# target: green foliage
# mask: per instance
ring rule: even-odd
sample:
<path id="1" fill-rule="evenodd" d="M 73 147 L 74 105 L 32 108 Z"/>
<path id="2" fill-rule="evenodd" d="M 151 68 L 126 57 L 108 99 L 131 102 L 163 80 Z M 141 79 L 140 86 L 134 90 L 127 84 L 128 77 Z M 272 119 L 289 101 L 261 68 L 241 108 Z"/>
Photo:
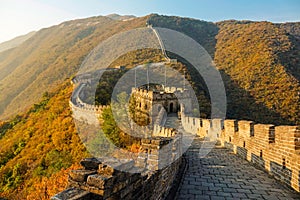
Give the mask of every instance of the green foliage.
<path id="1" fill-rule="evenodd" d="M 4 136 L 6 132 L 10 130 L 16 125 L 22 121 L 22 117 L 18 115 L 16 116 L 11 120 L 6 122 L 2 122 L 2 124 L 0 121 L 0 139 Z"/>
<path id="2" fill-rule="evenodd" d="M 50 95 L 48 92 L 45 92 L 42 97 L 42 99 L 40 103 L 34 104 L 32 110 L 31 108 L 29 112 L 37 112 L 42 110 L 46 108 L 45 107 L 50 99 L 51 96 Z"/>
<path id="3" fill-rule="evenodd" d="M 25 172 L 22 172 L 22 167 L 19 163 L 15 165 L 12 170 L 10 170 L 4 174 L 3 180 L 0 184 L 0 192 L 4 192 L 9 190 L 17 188 L 20 183 L 22 183 L 23 178 L 21 174 Z"/>
<path id="4" fill-rule="evenodd" d="M 102 120 L 101 127 L 103 131 L 103 132 L 106 136 L 115 146 L 123 148 L 127 148 L 130 149 L 133 144 L 135 144 L 140 143 L 140 139 L 127 134 L 128 131 L 123 132 L 119 127 L 120 125 L 124 131 L 126 128 L 130 128 L 130 124 L 125 117 L 121 117 L 128 114 L 129 110 L 125 109 L 127 108 L 128 97 L 126 93 L 125 92 L 118 95 L 117 100 L 116 102 L 112 102 L 113 106 L 119 109 L 114 114 L 117 116 L 119 125 L 116 122 L 112 112 L 111 107 L 105 108 L 102 113 L 101 122 Z"/>
<path id="5" fill-rule="evenodd" d="M 103 119 L 102 129 L 104 133 L 115 145 L 119 147 L 121 146 L 121 142 L 120 135 L 121 131 L 117 125 L 114 119 L 111 108 L 110 107 L 105 109 L 104 109 L 102 113 L 102 121 Z"/>
<path id="6" fill-rule="evenodd" d="M 0 195 L 12 199 L 16 199 L 27 196 L 32 189 L 32 185 L 37 182 L 43 177 L 49 177 L 77 162 L 88 155 L 76 132 L 68 101 L 73 89 L 66 79 L 73 76 L 86 55 L 100 42 L 117 33 L 138 27 L 144 26 L 148 17 L 134 19 L 126 22 L 122 21 L 115 21 L 102 17 L 96 17 L 87 19 L 71 21 L 39 31 L 20 47 L 0 53 L 0 109 L 1 117 L 10 116 L 19 112 L 30 105 L 34 105 L 25 114 L 17 116 L 11 120 L 0 123 Z M 300 24 L 289 24 L 283 25 L 264 22 L 234 21 L 228 21 L 215 24 L 186 18 L 151 15 L 148 22 L 156 26 L 169 28 L 180 31 L 190 36 L 202 45 L 214 59 L 223 77 L 226 86 L 228 101 L 228 118 L 246 119 L 266 123 L 285 123 L 292 124 L 299 123 L 300 116 L 299 99 L 300 59 L 300 30 Z M 179 59 L 179 63 L 169 65 L 186 76 L 195 89 L 200 105 L 200 117 L 209 117 L 210 110 L 209 93 L 203 80 L 183 58 L 168 52 L 171 56 Z M 98 137 L 89 145 L 96 146 L 105 143 L 107 138 L 117 146 L 126 148 L 139 143 L 139 139 L 134 138 L 122 132 L 117 126 L 112 115 L 111 107 L 103 111 L 101 122 L 105 137 Z M 128 68 L 144 63 L 163 61 L 164 59 L 159 50 L 146 49 L 127 53 L 112 63 L 111 67 L 118 65 L 124 65 Z M 117 80 L 125 73 L 120 71 L 105 73 L 98 87 L 96 96 L 96 104 L 105 104 L 116 103 L 125 104 L 128 98 L 124 95 L 119 96 L 118 102 L 110 102 L 111 92 Z M 22 80 L 22 84 L 16 84 L 16 77 Z M 128 111 L 120 109 L 119 114 Z M 85 99 L 94 103 L 95 99 Z M 95 25 L 86 26 L 88 22 Z M 43 91 L 51 91 L 43 95 Z M 135 105 L 135 99 L 130 100 Z"/>
<path id="7" fill-rule="evenodd" d="M 113 89 L 118 80 L 124 75 L 126 71 L 120 70 L 116 70 L 112 71 L 108 71 L 104 72 L 97 86 L 96 94 L 95 98 L 95 104 L 98 105 L 107 105 L 109 104 L 111 100 L 111 96 L 113 91 Z M 87 102 L 93 103 L 93 101 L 94 99 L 91 99 Z M 93 97 L 93 95 L 88 95 L 91 97 Z"/>
<path id="8" fill-rule="evenodd" d="M 54 149 L 49 152 L 42 158 L 40 163 L 35 169 L 33 172 L 33 175 L 36 176 L 44 176 L 49 177 L 53 174 L 59 172 L 62 168 L 66 168 L 70 166 L 72 166 L 71 165 L 73 161 L 71 155 L 67 152 L 63 152 L 65 151 L 59 152 L 58 150 Z"/>

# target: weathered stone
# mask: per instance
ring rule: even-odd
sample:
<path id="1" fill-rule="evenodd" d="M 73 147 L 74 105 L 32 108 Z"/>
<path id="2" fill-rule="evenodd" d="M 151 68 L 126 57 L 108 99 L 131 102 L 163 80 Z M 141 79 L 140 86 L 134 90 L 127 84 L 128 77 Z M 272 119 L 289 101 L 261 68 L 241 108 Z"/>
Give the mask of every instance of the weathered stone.
<path id="1" fill-rule="evenodd" d="M 120 171 L 127 171 L 133 167 L 134 165 L 134 160 L 130 159 L 122 159 L 121 158 L 120 163 L 115 164 L 111 165 L 114 169 L 116 169 Z"/>
<path id="2" fill-rule="evenodd" d="M 107 164 L 102 163 L 100 164 L 99 165 L 98 173 L 100 174 L 109 175 L 114 175 L 112 174 L 116 173 L 114 168 L 113 168 Z"/>
<path id="3" fill-rule="evenodd" d="M 99 166 L 99 164 L 103 163 L 101 162 L 102 161 L 96 158 L 87 158 L 83 159 L 80 163 L 86 170 L 97 170 Z"/>
<path id="4" fill-rule="evenodd" d="M 86 181 L 88 176 L 94 174 L 98 173 L 97 172 L 96 170 L 84 170 L 80 169 L 82 170 L 71 170 L 69 174 L 69 177 L 73 180 L 78 182 L 82 182 Z"/>
<path id="5" fill-rule="evenodd" d="M 102 196 L 96 195 L 87 191 L 81 189 L 75 188 L 70 188 L 52 197 L 51 200 L 101 200 L 103 199 Z"/>
<path id="6" fill-rule="evenodd" d="M 113 186 L 114 177 L 110 175 L 103 175 L 96 174 L 88 176 L 87 180 L 87 184 L 98 188 L 101 189 L 107 188 L 108 186 L 108 188 Z"/>

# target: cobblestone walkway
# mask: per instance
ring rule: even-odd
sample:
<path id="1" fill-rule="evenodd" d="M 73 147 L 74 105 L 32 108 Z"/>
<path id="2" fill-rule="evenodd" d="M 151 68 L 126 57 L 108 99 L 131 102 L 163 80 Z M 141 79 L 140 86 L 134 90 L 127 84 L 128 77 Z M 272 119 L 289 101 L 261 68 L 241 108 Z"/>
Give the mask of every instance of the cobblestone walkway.
<path id="1" fill-rule="evenodd" d="M 217 147 L 212 150 L 205 158 L 199 159 L 199 149 L 202 142 L 199 138 L 196 138 L 187 153 L 187 157 L 188 167 L 185 173 L 177 195 L 177 199 L 219 200 L 226 199 L 266 199 L 275 200 L 300 199 L 300 194 L 299 194 L 284 186 L 272 178 L 265 172 L 256 168 L 244 160 L 231 153 L 231 151 L 223 148 Z"/>

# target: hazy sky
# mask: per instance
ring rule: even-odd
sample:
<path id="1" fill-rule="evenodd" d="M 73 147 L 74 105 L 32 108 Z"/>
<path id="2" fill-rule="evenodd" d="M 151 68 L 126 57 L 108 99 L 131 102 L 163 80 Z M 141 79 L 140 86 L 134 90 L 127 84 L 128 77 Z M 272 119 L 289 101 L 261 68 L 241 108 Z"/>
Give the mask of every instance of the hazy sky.
<path id="1" fill-rule="evenodd" d="M 113 13 L 124 14 L 132 14 L 138 16 L 146 15 L 152 13 L 156 13 L 168 15 L 175 15 L 196 18 L 211 21 L 218 21 L 230 19 L 265 20 L 275 22 L 300 21 L 300 0 L 0 0 L 0 42 L 6 41 L 19 35 L 25 34 L 31 31 L 54 25 L 67 20 L 99 15 L 105 15 Z"/>

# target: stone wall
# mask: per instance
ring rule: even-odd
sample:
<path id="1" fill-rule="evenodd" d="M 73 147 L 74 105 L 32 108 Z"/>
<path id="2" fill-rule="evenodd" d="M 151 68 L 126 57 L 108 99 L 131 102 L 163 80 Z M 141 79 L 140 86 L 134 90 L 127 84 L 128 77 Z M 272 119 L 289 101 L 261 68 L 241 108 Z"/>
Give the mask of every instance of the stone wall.
<path id="1" fill-rule="evenodd" d="M 181 117 L 182 124 L 185 130 L 191 133 L 197 134 L 201 137 L 206 137 L 215 132 L 215 135 L 222 145 L 233 150 L 237 154 L 252 163 L 266 170 L 277 179 L 283 182 L 299 192 L 300 192 L 300 129 L 298 126 L 275 126 L 271 124 L 256 124 L 251 121 L 223 120 L 219 119 L 203 119 L 191 117 L 182 112 Z"/>
<path id="2" fill-rule="evenodd" d="M 165 123 L 167 119 L 167 113 L 165 109 L 161 107 L 161 108 L 155 120 L 155 123 L 153 124 L 157 125 L 164 126 Z"/>
<path id="3" fill-rule="evenodd" d="M 180 155 L 181 137 L 173 131 L 171 138 L 169 135 L 170 129 L 169 132 L 165 129 L 164 133 L 159 136 L 154 136 L 150 139 L 142 139 L 142 147 L 137 161 L 125 159 L 105 158 L 98 159 L 94 158 L 89 158 L 81 161 L 82 169 L 76 170 L 72 170 L 69 174 L 69 188 L 51 198 L 53 200 L 64 200 L 69 199 L 78 200 L 107 199 L 136 199 L 155 200 L 164 199 L 168 196 L 169 192 L 173 186 L 173 183 L 176 178 L 178 173 L 182 167 L 182 159 Z"/>
<path id="4" fill-rule="evenodd" d="M 144 89 L 136 88 L 132 88 L 132 95 L 133 93 L 136 100 L 136 109 L 139 111 L 147 113 L 149 112 L 149 110 L 153 112 L 151 113 L 156 113 L 156 110 L 152 110 L 152 108 L 156 105 L 162 105 L 168 113 L 174 112 L 178 112 L 180 105 L 179 107 L 179 102 L 182 101 L 186 102 L 187 106 L 191 104 L 190 92 L 181 88 L 170 87 L 166 87 L 164 91 L 149 91 Z"/>
<path id="5" fill-rule="evenodd" d="M 77 84 L 74 89 L 74 91 L 70 99 L 69 104 L 73 112 L 73 117 L 77 120 L 85 122 L 89 124 L 97 124 L 99 123 L 98 119 L 102 114 L 103 109 L 107 108 L 108 106 L 103 105 L 97 106 L 99 105 L 91 105 L 84 102 L 80 97 L 81 92 L 83 91 L 86 85 L 86 83 L 80 83 L 77 87 Z"/>
<path id="6" fill-rule="evenodd" d="M 255 124 L 249 121 L 224 120 L 224 129 L 221 134 L 220 139 L 221 143 L 226 146 L 232 148 L 235 153 L 240 155 L 252 163 L 265 169 L 276 178 L 295 189 L 296 191 L 300 192 L 300 149 L 300 129 L 296 126 L 276 126 L 269 124 Z"/>

